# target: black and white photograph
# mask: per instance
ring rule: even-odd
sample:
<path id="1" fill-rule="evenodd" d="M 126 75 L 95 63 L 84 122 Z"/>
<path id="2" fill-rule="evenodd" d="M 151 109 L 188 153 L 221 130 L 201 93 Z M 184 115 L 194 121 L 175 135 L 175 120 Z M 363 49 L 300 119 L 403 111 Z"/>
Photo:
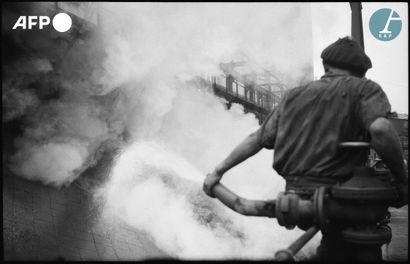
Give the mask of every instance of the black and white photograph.
<path id="1" fill-rule="evenodd" d="M 408 261 L 408 108 L 409 86 L 408 2 L 66 2 L 2 2 L 2 204 L 3 222 L 2 261 L 134 261 L 282 261 L 357 262 Z"/>

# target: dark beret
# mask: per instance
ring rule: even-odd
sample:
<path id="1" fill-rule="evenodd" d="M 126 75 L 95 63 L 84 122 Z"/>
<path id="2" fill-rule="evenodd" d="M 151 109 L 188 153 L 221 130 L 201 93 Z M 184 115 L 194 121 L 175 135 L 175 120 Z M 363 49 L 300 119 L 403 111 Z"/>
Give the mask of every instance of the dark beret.
<path id="1" fill-rule="evenodd" d="M 366 71 L 373 67 L 370 59 L 365 53 L 363 49 L 357 42 L 347 37 L 344 38 L 340 38 L 336 41 L 323 50 L 321 57 L 325 63 L 340 68 L 355 71 Z"/>

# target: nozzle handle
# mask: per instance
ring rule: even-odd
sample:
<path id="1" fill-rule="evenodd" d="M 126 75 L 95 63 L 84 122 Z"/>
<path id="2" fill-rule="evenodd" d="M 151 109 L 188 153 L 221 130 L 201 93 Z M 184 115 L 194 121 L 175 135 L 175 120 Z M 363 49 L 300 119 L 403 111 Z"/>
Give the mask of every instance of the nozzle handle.
<path id="1" fill-rule="evenodd" d="M 295 241 L 286 249 L 277 251 L 275 255 L 275 261 L 291 261 L 295 260 L 293 258 L 296 253 L 308 242 L 312 239 L 319 230 L 319 228 L 315 226 L 312 226 L 300 237 Z"/>

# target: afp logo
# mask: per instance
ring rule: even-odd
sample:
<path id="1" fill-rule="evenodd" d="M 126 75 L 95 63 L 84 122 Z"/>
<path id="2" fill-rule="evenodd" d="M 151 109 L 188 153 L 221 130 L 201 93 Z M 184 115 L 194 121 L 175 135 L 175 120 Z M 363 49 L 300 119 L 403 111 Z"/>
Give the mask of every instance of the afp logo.
<path id="1" fill-rule="evenodd" d="M 49 16 L 20 16 L 12 28 L 13 30 L 17 29 L 30 30 L 34 28 L 42 29 L 50 24 L 51 20 Z M 68 14 L 64 13 L 57 13 L 52 20 L 52 25 L 56 31 L 61 32 L 66 32 L 71 28 L 72 24 L 72 19 Z"/>

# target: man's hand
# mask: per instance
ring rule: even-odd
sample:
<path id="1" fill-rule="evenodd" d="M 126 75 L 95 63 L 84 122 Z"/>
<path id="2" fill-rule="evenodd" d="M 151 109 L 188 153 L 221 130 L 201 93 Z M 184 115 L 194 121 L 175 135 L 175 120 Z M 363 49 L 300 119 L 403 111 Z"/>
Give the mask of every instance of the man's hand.
<path id="1" fill-rule="evenodd" d="M 209 196 L 213 198 L 215 198 L 214 194 L 212 193 L 212 189 L 215 184 L 219 183 L 220 179 L 222 178 L 223 174 L 218 172 L 219 171 L 215 170 L 211 173 L 207 174 L 207 176 L 204 181 L 203 186 L 203 191 Z"/>

